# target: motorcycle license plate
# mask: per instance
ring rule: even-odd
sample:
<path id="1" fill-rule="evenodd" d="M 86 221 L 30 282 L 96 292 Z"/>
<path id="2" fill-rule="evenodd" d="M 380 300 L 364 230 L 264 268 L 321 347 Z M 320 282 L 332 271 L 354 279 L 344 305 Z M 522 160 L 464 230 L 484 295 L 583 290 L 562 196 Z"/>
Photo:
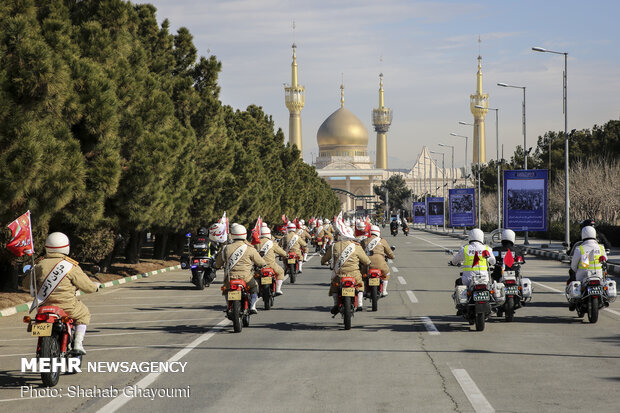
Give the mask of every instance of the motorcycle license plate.
<path id="1" fill-rule="evenodd" d="M 228 300 L 231 301 L 236 301 L 241 300 L 241 291 L 237 290 L 235 291 L 229 291 L 228 294 Z"/>
<path id="2" fill-rule="evenodd" d="M 262 277 L 261 280 L 261 284 L 264 285 L 272 284 L 272 278 L 270 277 Z"/>
<path id="3" fill-rule="evenodd" d="M 355 295 L 355 290 L 353 287 L 349 287 L 347 288 L 343 288 L 342 291 L 342 296 L 345 297 L 354 297 Z"/>
<path id="4" fill-rule="evenodd" d="M 518 295 L 518 287 L 515 285 L 509 285 L 511 286 L 506 286 L 505 289 L 507 295 Z"/>
<path id="5" fill-rule="evenodd" d="M 296 262 L 296 260 L 294 259 L 288 259 L 288 264 L 295 264 Z"/>
<path id="6" fill-rule="evenodd" d="M 33 324 L 32 327 L 32 333 L 31 331 L 32 336 L 42 337 L 51 336 L 53 324 L 51 323 L 42 323 L 38 324 Z"/>
<path id="7" fill-rule="evenodd" d="M 588 289 L 588 294 L 593 295 L 602 295 L 602 290 L 601 286 L 589 286 Z"/>
<path id="8" fill-rule="evenodd" d="M 369 278 L 368 282 L 369 286 L 379 286 L 380 284 L 380 279 L 378 278 Z"/>
<path id="9" fill-rule="evenodd" d="M 473 297 L 474 299 L 474 301 L 489 301 L 490 299 L 490 295 L 489 291 L 474 291 Z"/>
<path id="10" fill-rule="evenodd" d="M 317 243 L 319 246 L 323 244 L 322 242 L 317 242 Z"/>

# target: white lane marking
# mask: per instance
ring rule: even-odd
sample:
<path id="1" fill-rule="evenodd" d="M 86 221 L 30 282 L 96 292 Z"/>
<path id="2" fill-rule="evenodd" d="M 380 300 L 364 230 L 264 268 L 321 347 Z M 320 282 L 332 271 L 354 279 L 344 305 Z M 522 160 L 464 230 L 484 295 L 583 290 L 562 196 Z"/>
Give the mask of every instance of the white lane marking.
<path id="1" fill-rule="evenodd" d="M 410 241 L 406 241 L 406 244 L 411 244 L 411 242 Z"/>
<path id="2" fill-rule="evenodd" d="M 393 260 L 392 259 L 388 259 L 388 263 L 391 263 L 389 264 L 393 263 Z"/>
<path id="3" fill-rule="evenodd" d="M 119 288 L 114 288 L 107 291 L 99 292 L 99 295 L 107 295 L 111 294 L 120 290 Z"/>
<path id="4" fill-rule="evenodd" d="M 426 239 L 418 237 L 419 236 L 413 236 L 416 238 L 423 241 L 439 247 L 445 250 L 450 250 L 450 249 L 443 246 L 435 243 Z"/>
<path id="5" fill-rule="evenodd" d="M 208 320 L 219 319 L 219 315 L 218 317 L 199 318 L 187 319 L 189 318 L 179 319 L 160 319 L 147 321 L 137 320 L 139 321 L 116 322 L 95 323 L 91 323 L 90 326 L 108 325 L 131 324 L 159 323 L 169 322 L 190 321 L 199 321 Z M 90 333 L 89 336 L 90 338 Z"/>
<path id="6" fill-rule="evenodd" d="M 412 303 L 418 303 L 418 301 L 416 297 L 412 291 L 408 290 L 407 289 L 406 294 L 407 294 L 409 298 Z"/>
<path id="7" fill-rule="evenodd" d="M 407 284 L 406 280 L 401 276 L 398 276 L 398 279 L 399 283 L 403 285 Z"/>
<path id="8" fill-rule="evenodd" d="M 121 333 L 99 334 L 88 334 L 87 338 L 110 336 L 136 335 L 141 334 L 161 334 L 161 331 L 147 331 L 145 332 L 137 332 Z M 6 342 L 19 341 L 32 340 L 32 337 L 26 337 L 28 338 L 10 339 L 4 339 L 0 340 L 0 342 Z"/>
<path id="9" fill-rule="evenodd" d="M 89 309 L 101 307 L 132 307 L 144 305 L 145 304 L 134 304 L 128 303 L 124 304 L 120 303 L 112 304 L 95 304 L 89 303 L 88 307 Z M 211 303 L 219 301 L 218 297 L 214 296 L 208 296 L 212 299 L 198 299 L 194 302 L 184 302 L 183 305 L 187 308 L 193 308 L 186 306 L 195 305 L 200 305 L 206 303 Z"/>
<path id="10" fill-rule="evenodd" d="M 440 335 L 440 333 L 430 318 L 431 317 L 424 316 L 420 316 L 419 319 L 424 325 L 426 329 L 430 335 Z"/>
<path id="11" fill-rule="evenodd" d="M 197 338 L 183 349 L 177 352 L 177 353 L 167 360 L 168 363 L 180 360 L 197 346 L 213 337 L 218 332 L 222 330 L 224 326 L 228 325 L 230 322 L 227 318 L 221 321 L 207 332 Z M 119 396 L 98 410 L 98 413 L 111 413 L 118 410 L 133 398 L 124 394 Z M 150 373 L 138 382 L 136 383 L 136 387 L 143 389 L 152 384 L 162 373 Z"/>
<path id="12" fill-rule="evenodd" d="M 494 413 L 495 410 L 484 396 L 473 380 L 469 375 L 465 369 L 457 369 L 451 368 L 452 373 L 461 387 L 474 409 L 478 413 Z"/>
<path id="13" fill-rule="evenodd" d="M 393 272 L 398 273 L 396 272 L 400 272 L 399 271 L 397 267 L 391 267 Z"/>
<path id="14" fill-rule="evenodd" d="M 546 285 L 538 282 L 533 282 L 533 283 L 549 290 L 560 294 L 565 295 L 565 291 L 562 291 Z M 605 308 L 601 310 L 604 311 L 620 316 L 620 312 L 607 308 Z"/>

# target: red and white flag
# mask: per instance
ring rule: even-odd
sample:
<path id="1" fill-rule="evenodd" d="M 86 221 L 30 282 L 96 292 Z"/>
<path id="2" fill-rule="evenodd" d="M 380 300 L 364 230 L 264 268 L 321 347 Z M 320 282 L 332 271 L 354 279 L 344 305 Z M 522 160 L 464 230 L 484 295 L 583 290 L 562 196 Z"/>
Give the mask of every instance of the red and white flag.
<path id="1" fill-rule="evenodd" d="M 10 252 L 19 257 L 23 256 L 24 254 L 32 256 L 34 253 L 33 239 L 31 227 L 30 211 L 29 210 L 10 224 L 8 226 L 12 233 L 11 239 L 7 244 L 7 248 Z"/>
<path id="2" fill-rule="evenodd" d="M 508 249 L 504 258 L 503 261 L 505 265 L 505 267 L 512 267 L 514 263 L 514 258 L 510 249 Z"/>
<path id="3" fill-rule="evenodd" d="M 252 239 L 251 243 L 252 245 L 256 245 L 260 243 L 260 236 L 262 224 L 262 218 L 259 216 L 256 222 L 256 224 L 252 231 L 251 235 Z"/>
<path id="4" fill-rule="evenodd" d="M 283 222 L 286 224 L 288 224 L 288 220 L 285 214 L 283 214 L 281 218 L 282 218 Z"/>

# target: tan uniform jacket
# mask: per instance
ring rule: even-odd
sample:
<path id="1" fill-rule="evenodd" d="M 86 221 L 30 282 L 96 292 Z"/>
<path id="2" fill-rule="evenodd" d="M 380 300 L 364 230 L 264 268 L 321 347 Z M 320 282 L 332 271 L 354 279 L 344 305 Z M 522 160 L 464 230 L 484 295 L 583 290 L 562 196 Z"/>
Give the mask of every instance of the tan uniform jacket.
<path id="1" fill-rule="evenodd" d="M 298 230 L 297 234 L 299 235 L 301 239 L 302 239 L 307 243 L 310 239 L 311 241 L 312 237 L 308 231 L 304 229 L 300 230 Z"/>
<path id="2" fill-rule="evenodd" d="M 224 283 L 227 287 L 230 279 L 242 279 L 248 284 L 253 278 L 253 266 L 255 265 L 261 267 L 265 266 L 266 264 L 265 260 L 260 256 L 258 252 L 251 244 L 244 240 L 236 240 L 231 244 L 225 246 L 216 258 L 216 267 L 219 269 L 225 266 L 225 259 L 228 260 L 229 258 L 241 245 L 246 244 L 248 247 L 240 259 L 224 278 Z"/>
<path id="3" fill-rule="evenodd" d="M 364 291 L 364 286 L 361 273 L 359 267 L 360 263 L 366 265 L 370 265 L 370 260 L 359 244 L 355 243 L 356 245 L 354 252 L 351 255 L 339 269 L 336 273 L 333 281 L 330 285 L 329 296 L 336 292 L 334 282 L 337 282 L 341 276 L 355 277 L 359 291 Z M 334 265 L 338 260 L 342 252 L 352 241 L 345 240 L 336 242 L 333 246 L 327 249 L 325 254 L 320 261 L 324 265 L 330 262 L 333 256 L 334 261 Z"/>
<path id="4" fill-rule="evenodd" d="M 385 257 L 393 259 L 395 256 L 388 243 L 385 239 L 381 238 L 381 240 L 375 247 L 372 252 L 369 256 L 371 263 L 369 268 L 376 269 L 380 269 L 383 273 L 384 276 L 390 273 L 390 270 L 386 262 Z M 366 248 L 372 239 L 377 238 L 373 234 L 371 237 L 363 240 L 362 243 L 362 247 L 366 252 Z"/>
<path id="5" fill-rule="evenodd" d="M 281 244 L 283 249 L 286 251 L 289 242 L 293 236 L 298 235 L 298 239 L 289 251 L 294 252 L 300 257 L 301 257 L 301 248 L 307 248 L 306 242 L 302 239 L 303 238 L 294 232 L 291 232 L 286 234 L 282 240 Z"/>
<path id="6" fill-rule="evenodd" d="M 81 290 L 85 293 L 92 293 L 97 291 L 97 287 L 82 270 L 79 266 L 78 263 L 65 255 L 60 253 L 48 253 L 34 268 L 37 284 L 37 292 L 48 275 L 56 265 L 59 262 L 63 259 L 69 260 L 75 265 L 45 301 L 41 305 L 53 305 L 61 308 L 75 320 L 76 324 L 88 324 L 90 321 L 90 313 L 87 307 L 79 301 L 75 295 L 77 290 Z M 28 283 L 28 276 L 24 282 Z"/>
<path id="7" fill-rule="evenodd" d="M 272 239 L 273 245 L 266 254 L 263 258 L 265 260 L 267 267 L 272 267 L 278 276 L 277 279 L 284 279 L 284 271 L 282 267 L 276 262 L 276 254 L 281 257 L 287 258 L 286 252 L 279 246 L 275 240 Z M 261 250 L 266 242 L 271 239 L 265 238 L 261 238 L 259 244 L 255 245 L 256 250 L 259 251 Z"/>

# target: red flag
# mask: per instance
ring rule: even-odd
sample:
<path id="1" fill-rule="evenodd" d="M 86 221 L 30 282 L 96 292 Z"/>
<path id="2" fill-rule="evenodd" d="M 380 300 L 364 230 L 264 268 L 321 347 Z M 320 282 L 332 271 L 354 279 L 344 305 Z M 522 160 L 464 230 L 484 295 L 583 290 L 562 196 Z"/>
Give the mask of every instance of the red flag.
<path id="1" fill-rule="evenodd" d="M 479 256 L 477 251 L 476 250 L 474 257 L 472 267 L 477 266 L 479 264 L 480 260 Z"/>
<path id="2" fill-rule="evenodd" d="M 506 267 L 512 267 L 514 263 L 514 258 L 510 250 L 508 249 L 503 261 Z"/>
<path id="3" fill-rule="evenodd" d="M 296 217 L 293 222 L 294 222 L 298 230 L 299 229 L 301 228 L 301 225 L 298 218 Z"/>
<path id="4" fill-rule="evenodd" d="M 262 225 L 262 220 L 260 216 L 259 216 L 256 222 L 256 224 L 252 231 L 252 239 L 251 243 L 252 245 L 256 245 L 260 243 L 260 233 Z"/>
<path id="5" fill-rule="evenodd" d="M 29 210 L 10 224 L 8 226 L 12 233 L 11 239 L 7 244 L 7 249 L 19 258 L 25 254 L 32 256 L 34 252 L 32 232 L 31 228 L 30 211 Z"/>

